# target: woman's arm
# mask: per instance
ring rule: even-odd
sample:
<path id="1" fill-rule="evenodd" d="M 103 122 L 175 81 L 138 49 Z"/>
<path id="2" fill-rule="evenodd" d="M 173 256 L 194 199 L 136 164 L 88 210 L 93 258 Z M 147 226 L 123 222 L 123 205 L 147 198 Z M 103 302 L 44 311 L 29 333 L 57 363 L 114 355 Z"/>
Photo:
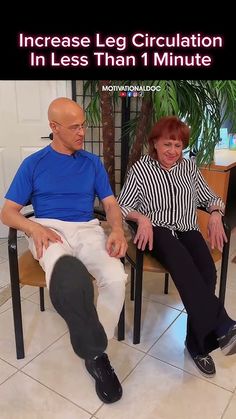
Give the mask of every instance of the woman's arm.
<path id="1" fill-rule="evenodd" d="M 138 210 L 142 202 L 141 191 L 141 186 L 134 172 L 131 168 L 124 185 L 118 197 L 118 202 L 120 206 L 124 219 L 136 222 L 138 226 L 138 228 L 134 239 L 134 243 L 137 244 L 138 248 L 144 250 L 147 244 L 148 244 L 150 251 L 153 247 L 153 233 L 152 224 L 149 218 L 142 214 Z"/>
<path id="2" fill-rule="evenodd" d="M 212 191 L 207 183 L 203 177 L 199 169 L 197 169 L 197 178 L 198 196 L 199 204 L 205 206 L 210 214 L 207 228 L 210 245 L 213 250 L 216 246 L 221 253 L 223 249 L 224 242 L 227 242 L 227 238 L 224 229 L 222 221 L 222 216 L 224 215 L 225 205 L 221 198 Z"/>

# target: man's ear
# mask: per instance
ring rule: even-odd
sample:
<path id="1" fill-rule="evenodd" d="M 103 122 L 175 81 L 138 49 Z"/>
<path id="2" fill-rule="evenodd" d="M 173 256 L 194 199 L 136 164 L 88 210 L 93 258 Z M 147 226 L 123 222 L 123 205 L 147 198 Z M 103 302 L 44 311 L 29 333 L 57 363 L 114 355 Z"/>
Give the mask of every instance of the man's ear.
<path id="1" fill-rule="evenodd" d="M 49 125 L 52 131 L 56 131 L 57 130 L 57 126 L 55 122 L 51 121 L 50 120 Z"/>

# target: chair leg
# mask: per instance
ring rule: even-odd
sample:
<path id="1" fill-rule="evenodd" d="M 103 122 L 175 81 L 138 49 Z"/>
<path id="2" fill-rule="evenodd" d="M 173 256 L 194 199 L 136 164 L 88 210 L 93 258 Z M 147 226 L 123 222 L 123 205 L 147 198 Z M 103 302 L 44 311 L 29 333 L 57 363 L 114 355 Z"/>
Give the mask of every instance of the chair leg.
<path id="1" fill-rule="evenodd" d="M 41 311 L 45 311 L 44 296 L 44 287 L 39 287 L 40 301 L 40 309 Z"/>
<path id="2" fill-rule="evenodd" d="M 165 277 L 164 288 L 164 293 L 167 294 L 168 294 L 169 280 L 169 274 L 167 273 L 165 273 Z"/>
<path id="3" fill-rule="evenodd" d="M 25 357 L 24 345 L 23 330 L 22 320 L 21 301 L 20 292 L 19 275 L 17 257 L 9 252 L 10 266 L 11 289 L 12 297 L 12 305 L 13 313 L 14 329 L 15 335 L 16 351 L 17 359 L 21 359 Z"/>
<path id="4" fill-rule="evenodd" d="M 118 337 L 117 335 L 118 341 L 124 340 L 125 336 L 125 305 L 124 303 L 122 310 L 120 314 L 120 316 L 118 324 Z"/>
<path id="5" fill-rule="evenodd" d="M 140 336 L 141 320 L 142 298 L 142 291 L 143 269 L 143 252 L 138 249 L 136 249 L 136 265 L 135 286 L 135 290 L 134 311 L 134 322 L 133 339 L 133 343 L 136 344 L 140 343 Z"/>
<path id="6" fill-rule="evenodd" d="M 131 265 L 130 264 L 131 268 L 131 276 L 130 291 L 130 300 L 133 301 L 134 301 L 134 284 L 135 286 L 134 281 L 134 267 Z"/>
<path id="7" fill-rule="evenodd" d="M 20 293 L 20 289 L 19 284 L 13 284 L 11 285 L 12 297 L 12 303 L 13 313 L 14 325 L 15 337 L 16 349 L 17 359 L 21 359 L 25 357 L 24 344 L 23 332 L 22 317 L 21 304 Z"/>
<path id="8" fill-rule="evenodd" d="M 19 270 L 18 266 L 17 247 L 17 230 L 12 228 L 9 229 L 8 243 L 8 247 L 9 265 L 11 286 L 12 302 L 13 316 L 15 337 L 16 351 L 17 359 L 21 359 L 25 357 L 24 346 L 23 332 L 22 317 L 21 304 L 20 289 Z"/>
<path id="9" fill-rule="evenodd" d="M 230 241 L 230 231 L 226 231 L 228 241 L 224 245 L 222 255 L 221 268 L 220 279 L 219 298 L 219 299 L 224 306 L 225 299 L 226 287 L 227 278 L 228 262 L 229 253 Z"/>

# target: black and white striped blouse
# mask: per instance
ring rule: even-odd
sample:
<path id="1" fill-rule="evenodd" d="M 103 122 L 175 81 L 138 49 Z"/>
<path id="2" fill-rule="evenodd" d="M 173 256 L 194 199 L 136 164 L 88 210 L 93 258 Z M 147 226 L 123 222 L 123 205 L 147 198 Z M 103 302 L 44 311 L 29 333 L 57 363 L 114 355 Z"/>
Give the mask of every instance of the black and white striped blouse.
<path id="1" fill-rule="evenodd" d="M 148 217 L 152 222 L 152 226 L 160 226 L 169 228 L 173 230 L 185 231 L 193 229 L 198 230 L 196 206 L 202 206 L 206 208 L 213 206 L 221 207 L 224 211 L 224 204 L 220 197 L 215 194 L 209 187 L 202 176 L 194 161 L 185 159 L 175 165 L 169 170 L 163 169 L 157 161 L 153 159 L 148 155 L 145 155 L 131 167 L 124 185 L 118 197 L 118 200 L 124 219 L 130 211 L 137 211 Z"/>

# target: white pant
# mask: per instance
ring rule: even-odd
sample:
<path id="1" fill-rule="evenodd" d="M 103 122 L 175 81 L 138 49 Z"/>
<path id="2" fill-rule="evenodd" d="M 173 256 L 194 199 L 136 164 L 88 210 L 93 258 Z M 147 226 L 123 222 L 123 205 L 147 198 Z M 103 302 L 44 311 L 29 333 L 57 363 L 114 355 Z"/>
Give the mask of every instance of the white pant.
<path id="1" fill-rule="evenodd" d="M 125 296 L 125 285 L 127 278 L 123 265 L 120 260 L 110 256 L 105 248 L 106 236 L 103 229 L 100 225 L 99 220 L 95 219 L 88 222 L 70 222 L 53 219 L 38 218 L 32 217 L 31 220 L 52 229 L 59 234 L 63 242 L 51 243 L 48 248 L 43 250 L 43 256 L 40 258 L 39 262 L 45 272 L 46 276 L 47 287 L 49 287 L 50 279 L 53 268 L 56 262 L 61 256 L 69 254 L 78 258 L 86 267 L 89 272 L 96 280 L 98 288 L 97 310 L 100 322 L 103 326 L 108 338 L 111 339 L 114 335 L 115 328 L 118 322 Z M 35 259 L 37 259 L 36 250 L 32 239 L 28 237 L 29 247 Z"/>

